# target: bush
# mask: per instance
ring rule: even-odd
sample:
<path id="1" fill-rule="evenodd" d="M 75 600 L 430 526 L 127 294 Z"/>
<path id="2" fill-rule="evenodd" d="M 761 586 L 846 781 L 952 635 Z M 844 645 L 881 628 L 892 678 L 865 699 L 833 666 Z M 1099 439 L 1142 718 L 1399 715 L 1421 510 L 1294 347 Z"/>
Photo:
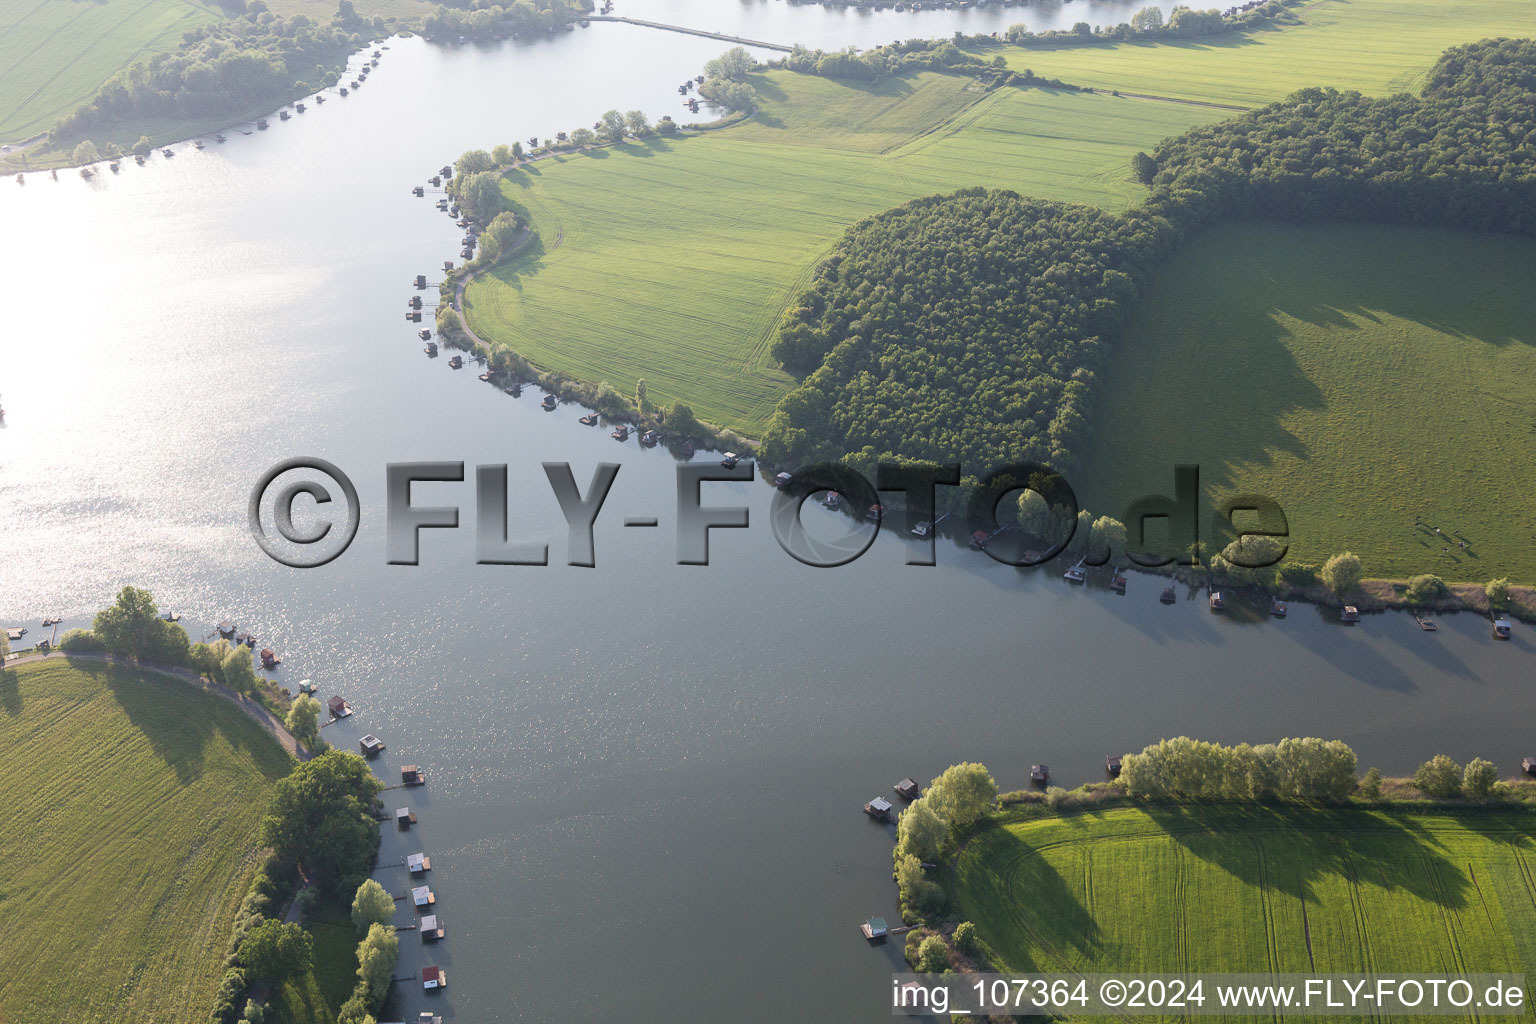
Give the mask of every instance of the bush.
<path id="1" fill-rule="evenodd" d="M 75 628 L 67 631 L 59 642 L 59 649 L 66 651 L 94 652 L 104 650 L 103 645 L 91 630 Z"/>
<path id="2" fill-rule="evenodd" d="M 956 926 L 953 937 L 955 947 L 963 952 L 970 953 L 975 951 L 977 947 L 976 929 L 973 923 L 966 921 Z"/>
<path id="3" fill-rule="evenodd" d="M 1495 609 L 1502 609 L 1507 605 L 1509 594 L 1509 580 L 1505 578 L 1499 578 L 1489 581 L 1484 587 L 1490 606 Z"/>
<path id="4" fill-rule="evenodd" d="M 1375 801 L 1381 799 L 1382 787 L 1382 778 L 1380 770 L 1373 766 L 1367 772 L 1361 782 L 1359 789 L 1361 798 L 1368 801 Z"/>
<path id="5" fill-rule="evenodd" d="M 948 971 L 951 965 L 948 946 L 940 936 L 930 935 L 919 944 L 917 952 L 917 961 L 914 966 L 920 973 L 939 974 Z"/>
<path id="6" fill-rule="evenodd" d="M 1439 754 L 1420 765 L 1413 775 L 1413 782 L 1416 788 L 1430 797 L 1445 798 L 1457 795 L 1460 791 L 1463 774 L 1462 768 L 1447 755 Z"/>
<path id="7" fill-rule="evenodd" d="M 1346 551 L 1328 558 L 1321 571 L 1321 579 L 1335 594 L 1341 596 L 1354 590 L 1358 585 L 1362 577 L 1362 567 L 1360 559 L 1351 552 Z"/>
<path id="8" fill-rule="evenodd" d="M 1438 600 L 1446 594 L 1447 588 L 1442 578 L 1433 574 L 1422 574 L 1412 578 L 1407 585 L 1406 594 L 1408 601 L 1414 604 L 1423 604 Z"/>
<path id="9" fill-rule="evenodd" d="M 1463 794 L 1471 799 L 1483 800 L 1492 795 L 1497 781 L 1497 768 L 1490 762 L 1481 758 L 1474 758 L 1466 767 L 1463 774 L 1462 785 Z"/>

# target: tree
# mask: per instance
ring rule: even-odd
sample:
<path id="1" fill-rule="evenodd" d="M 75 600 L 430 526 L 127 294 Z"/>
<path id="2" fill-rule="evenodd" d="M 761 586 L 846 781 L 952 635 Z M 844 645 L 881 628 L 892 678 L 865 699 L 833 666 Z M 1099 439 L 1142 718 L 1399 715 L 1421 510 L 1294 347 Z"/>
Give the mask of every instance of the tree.
<path id="1" fill-rule="evenodd" d="M 755 103 L 755 91 L 749 83 L 720 78 L 709 78 L 697 88 L 699 94 L 711 103 L 731 111 L 744 111 L 751 110 Z"/>
<path id="2" fill-rule="evenodd" d="M 393 927 L 374 922 L 357 948 L 359 987 L 366 993 L 365 997 L 371 1009 L 376 1010 L 381 1007 L 389 986 L 398 957 L 398 935 Z"/>
<path id="3" fill-rule="evenodd" d="M 119 593 L 114 604 L 98 613 L 93 621 L 93 633 L 108 651 L 180 664 L 187 660 L 189 642 L 186 633 L 178 624 L 165 621 L 160 615 L 154 600 L 148 591 L 126 585 Z"/>
<path id="4" fill-rule="evenodd" d="M 109 142 L 103 147 L 103 151 L 108 158 L 115 160 L 121 158 L 124 154 L 122 146 L 115 142 Z"/>
<path id="5" fill-rule="evenodd" d="M 1497 779 L 1497 769 L 1492 763 L 1482 758 L 1474 758 L 1465 768 L 1462 781 L 1462 793 L 1472 799 L 1483 800 L 1492 795 Z"/>
<path id="6" fill-rule="evenodd" d="M 615 143 L 622 142 L 626 131 L 626 124 L 624 116 L 618 110 L 609 110 L 601 115 L 599 133 L 601 138 L 608 142 Z"/>
<path id="7" fill-rule="evenodd" d="M 639 139 L 652 133 L 651 125 L 643 112 L 639 110 L 631 110 L 624 115 L 628 134 Z"/>
<path id="8" fill-rule="evenodd" d="M 307 694 L 300 694 L 293 701 L 285 720 L 285 726 L 298 742 L 308 750 L 313 750 L 318 746 L 321 740 L 318 722 L 321 706 L 317 699 Z"/>
<path id="9" fill-rule="evenodd" d="M 515 141 L 511 146 L 511 150 L 514 160 L 521 160 L 524 154 L 523 144 L 519 141 Z"/>
<path id="10" fill-rule="evenodd" d="M 663 135 L 669 135 L 676 134 L 679 130 L 677 123 L 669 117 L 665 117 L 656 124 L 656 130 Z"/>
<path id="11" fill-rule="evenodd" d="M 252 657 L 248 649 L 238 645 L 232 647 L 221 666 L 221 678 L 225 685 L 241 694 L 248 694 L 256 691 L 258 684 Z"/>
<path id="12" fill-rule="evenodd" d="M 1148 6 L 1137 11 L 1132 17 L 1130 24 L 1135 32 L 1154 32 L 1163 28 L 1163 16 L 1160 8 L 1153 6 Z"/>
<path id="13" fill-rule="evenodd" d="M 642 378 L 637 381 L 636 388 L 636 406 L 642 415 L 648 414 L 650 410 L 650 406 L 647 393 L 646 381 Z"/>
<path id="14" fill-rule="evenodd" d="M 956 948 L 967 953 L 975 952 L 977 948 L 977 939 L 975 925 L 969 921 L 965 921 L 958 924 L 954 930 L 953 939 Z"/>
<path id="15" fill-rule="evenodd" d="M 0 631 L 0 664 L 1 666 L 10 653 L 8 635 Z"/>
<path id="16" fill-rule="evenodd" d="M 903 812 L 898 821 L 896 852 L 898 858 L 910 854 L 922 861 L 935 861 L 949 836 L 948 824 L 932 809 L 928 797 L 924 796 L 915 801 Z"/>
<path id="17" fill-rule="evenodd" d="M 199 642 L 190 646 L 187 664 L 201 675 L 206 676 L 216 682 L 223 682 L 223 664 L 232 648 L 228 640 L 221 638 L 211 644 Z"/>
<path id="18" fill-rule="evenodd" d="M 1132 159 L 1132 169 L 1136 180 L 1146 185 L 1151 185 L 1157 171 L 1157 162 L 1145 152 L 1137 152 Z"/>
<path id="19" fill-rule="evenodd" d="M 688 405 L 679 402 L 674 404 L 667 414 L 666 421 L 669 427 L 673 432 L 686 436 L 700 431 L 700 424 L 692 410 Z"/>
<path id="20" fill-rule="evenodd" d="M 490 153 L 482 149 L 473 149 L 465 152 L 459 157 L 455 164 L 456 174 L 461 178 L 467 175 L 494 170 L 496 162 Z"/>
<path id="21" fill-rule="evenodd" d="M 1488 582 L 1484 587 L 1491 609 L 1503 609 L 1508 602 L 1509 590 L 1509 582 L 1507 578 L 1498 578 Z"/>
<path id="22" fill-rule="evenodd" d="M 704 68 L 706 78 L 737 79 L 743 76 L 757 64 L 754 57 L 743 47 L 738 46 L 705 63 Z"/>
<path id="23" fill-rule="evenodd" d="M 1287 738 L 1281 740 L 1276 749 L 1277 787 L 1279 795 L 1301 799 L 1319 799 L 1342 800 L 1356 787 L 1357 758 L 1353 750 L 1341 741 L 1327 741 L 1316 738 Z"/>
<path id="24" fill-rule="evenodd" d="M 1446 592 L 1446 585 L 1442 578 L 1433 574 L 1423 574 L 1413 577 L 1409 582 L 1405 592 L 1408 600 L 1415 604 L 1423 604 L 1442 598 Z"/>
<path id="25" fill-rule="evenodd" d="M 504 144 L 499 144 L 494 147 L 491 152 L 492 159 L 497 167 L 510 165 L 515 160 L 512 148 Z"/>
<path id="26" fill-rule="evenodd" d="M 500 176 L 496 171 L 487 170 L 472 173 L 459 181 L 458 190 L 459 205 L 471 220 L 485 224 L 501 210 L 502 196 L 500 185 Z"/>
<path id="27" fill-rule="evenodd" d="M 357 888 L 352 905 L 351 916 L 354 925 L 360 933 L 370 932 L 372 924 L 387 925 L 393 920 L 395 909 L 393 898 L 376 879 L 368 878 Z"/>
<path id="28" fill-rule="evenodd" d="M 313 950 L 313 939 L 300 925 L 267 919 L 246 933 L 239 946 L 239 960 L 251 973 L 275 986 L 281 986 L 286 980 L 303 972 L 311 966 Z"/>
<path id="29" fill-rule="evenodd" d="M 594 145 L 598 139 L 592 130 L 585 128 L 578 128 L 571 133 L 570 138 L 572 144 L 579 148 L 588 148 Z"/>
<path id="30" fill-rule="evenodd" d="M 948 947 L 941 936 L 933 935 L 924 939 L 918 947 L 918 957 L 915 967 L 918 972 L 928 974 L 940 974 L 949 970 L 951 965 Z"/>
<path id="31" fill-rule="evenodd" d="M 1323 582 L 1337 595 L 1342 596 L 1355 589 L 1362 577 L 1362 568 L 1360 559 L 1351 552 L 1346 551 L 1329 558 L 1325 563 L 1320 574 Z"/>
<path id="32" fill-rule="evenodd" d="M 1414 786 L 1428 796 L 1442 798 L 1455 796 L 1460 790 L 1463 772 L 1460 766 L 1447 755 L 1439 754 L 1419 766 L 1413 777 Z"/>
<path id="33" fill-rule="evenodd" d="M 1118 520 L 1107 515 L 1099 517 L 1091 523 L 1088 551 L 1095 557 L 1107 553 L 1108 558 L 1117 563 L 1123 560 L 1125 556 L 1127 536 L 1126 526 Z"/>
<path id="34" fill-rule="evenodd" d="M 967 762 L 951 766 L 932 781 L 925 798 L 937 815 L 952 828 L 967 825 L 995 805 L 998 789 L 996 783 L 989 771 L 981 763 Z"/>
<path id="35" fill-rule="evenodd" d="M 146 156 L 153 151 L 153 143 L 147 135 L 141 135 L 132 148 L 132 152 L 138 156 Z"/>
<path id="36" fill-rule="evenodd" d="M 276 783 L 260 828 L 260 842 L 273 850 L 282 861 L 303 866 L 305 871 L 325 892 L 342 893 L 355 890 L 378 848 L 379 832 L 371 810 L 382 785 L 359 754 L 331 750 L 297 765 L 290 774 Z"/>
<path id="37" fill-rule="evenodd" d="M 1374 801 L 1381 799 L 1382 785 L 1382 776 L 1380 770 L 1373 766 L 1367 771 L 1360 784 L 1360 795 L 1363 800 Z"/>

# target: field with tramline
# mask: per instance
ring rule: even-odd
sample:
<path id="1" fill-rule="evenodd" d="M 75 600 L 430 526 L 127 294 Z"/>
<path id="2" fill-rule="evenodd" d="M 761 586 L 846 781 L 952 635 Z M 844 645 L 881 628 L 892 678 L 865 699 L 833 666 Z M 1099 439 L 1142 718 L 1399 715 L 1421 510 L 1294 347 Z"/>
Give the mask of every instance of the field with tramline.
<path id="1" fill-rule="evenodd" d="M 1068 814 L 987 827 L 965 842 L 949 882 L 958 918 L 972 921 L 1005 970 L 1023 972 L 1212 972 L 1345 973 L 1528 972 L 1536 968 L 1536 823 L 1525 810 L 1448 809 L 1422 812 L 1275 806 L 1190 805 L 1133 807 Z"/>
<path id="2" fill-rule="evenodd" d="M 0 1019 L 10 1024 L 205 1020 L 220 978 L 233 917 L 257 864 L 254 840 L 273 782 L 287 773 L 292 761 L 272 737 L 234 706 L 178 680 L 94 661 L 58 659 L 0 670 L 0 745 L 7 775 L 5 828 L 0 828 L 0 921 Z"/>
<path id="3" fill-rule="evenodd" d="M 1097 88 L 1244 106 L 1258 106 L 1278 100 L 1301 88 L 1320 86 L 1357 90 L 1374 96 L 1416 91 L 1436 59 L 1448 47 L 1490 37 L 1529 37 L 1536 34 L 1536 6 L 1507 0 L 1467 0 L 1450 4 L 1437 0 L 1315 0 L 1292 11 L 1302 21 L 1243 35 L 1221 36 L 1184 42 L 1130 43 L 1053 48 L 1008 47 L 979 51 L 986 56 L 1002 53 L 1010 67 Z"/>

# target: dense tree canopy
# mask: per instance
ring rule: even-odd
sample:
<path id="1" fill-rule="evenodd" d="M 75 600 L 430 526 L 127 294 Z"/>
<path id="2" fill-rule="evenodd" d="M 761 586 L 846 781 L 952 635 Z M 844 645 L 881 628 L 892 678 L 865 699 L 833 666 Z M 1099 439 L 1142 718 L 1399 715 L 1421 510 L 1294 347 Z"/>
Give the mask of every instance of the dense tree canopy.
<path id="1" fill-rule="evenodd" d="M 570 24 L 595 7 L 593 0 L 511 0 L 507 2 L 493 2 L 489 0 L 441 0 L 437 10 L 423 19 L 423 32 L 429 39 L 453 42 L 461 36 L 468 40 L 487 41 L 556 31 Z"/>
<path id="2" fill-rule="evenodd" d="M 331 750 L 297 766 L 291 774 L 278 782 L 261 825 L 261 843 L 271 847 L 284 862 L 300 865 L 326 891 L 342 893 L 355 891 L 377 850 L 379 835 L 372 805 L 382 785 L 359 755 Z"/>
<path id="3" fill-rule="evenodd" d="M 788 466 L 840 459 L 868 472 L 876 461 L 898 458 L 961 463 L 968 476 L 1005 463 L 1038 462 L 1070 474 L 1087 432 L 1095 381 L 1137 290 L 1160 260 L 1202 226 L 1222 218 L 1353 219 L 1536 233 L 1536 42 L 1492 40 L 1448 50 L 1430 73 L 1424 95 L 1375 98 L 1323 89 L 1304 89 L 1280 103 L 1168 139 L 1134 161 L 1134 174 L 1152 187 L 1145 206 L 1122 214 L 974 189 L 913 202 L 853 225 L 781 319 L 772 352 L 805 379 L 781 401 L 764 435 L 765 461 Z"/>
<path id="4" fill-rule="evenodd" d="M 1352 792 L 1356 783 L 1357 756 L 1344 742 L 1308 738 L 1287 738 L 1276 744 L 1226 746 L 1182 737 L 1161 741 L 1123 759 L 1120 777 L 1130 795 L 1157 798 L 1192 798 L 1238 800 L 1256 800 L 1277 797 L 1308 800 L 1342 800 Z"/>
<path id="5" fill-rule="evenodd" d="M 333 81 L 349 54 L 363 45 L 371 35 L 362 21 L 339 14 L 326 26 L 305 15 L 282 17 L 271 13 L 263 2 L 255 0 L 239 15 L 188 31 L 178 50 L 133 63 L 104 83 L 92 98 L 57 124 L 52 133 L 55 139 L 78 137 L 90 129 L 134 119 L 199 117 L 247 112 L 262 105 L 284 103 L 292 94 Z"/>
<path id="6" fill-rule="evenodd" d="M 103 648 L 109 651 L 176 664 L 186 662 L 189 650 L 189 640 L 183 628 L 177 624 L 165 621 L 160 615 L 153 597 L 148 591 L 126 585 L 120 591 L 113 605 L 97 613 L 92 628 L 95 638 Z"/>

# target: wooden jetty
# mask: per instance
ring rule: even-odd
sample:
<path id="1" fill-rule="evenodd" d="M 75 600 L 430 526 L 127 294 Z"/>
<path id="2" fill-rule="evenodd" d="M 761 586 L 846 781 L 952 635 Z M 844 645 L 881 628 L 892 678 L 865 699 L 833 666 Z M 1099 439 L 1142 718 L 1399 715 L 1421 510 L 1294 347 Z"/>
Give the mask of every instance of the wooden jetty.
<path id="1" fill-rule="evenodd" d="M 1437 625 L 1433 620 L 1418 612 L 1414 612 L 1413 616 L 1420 629 L 1426 631 L 1437 631 Z"/>

